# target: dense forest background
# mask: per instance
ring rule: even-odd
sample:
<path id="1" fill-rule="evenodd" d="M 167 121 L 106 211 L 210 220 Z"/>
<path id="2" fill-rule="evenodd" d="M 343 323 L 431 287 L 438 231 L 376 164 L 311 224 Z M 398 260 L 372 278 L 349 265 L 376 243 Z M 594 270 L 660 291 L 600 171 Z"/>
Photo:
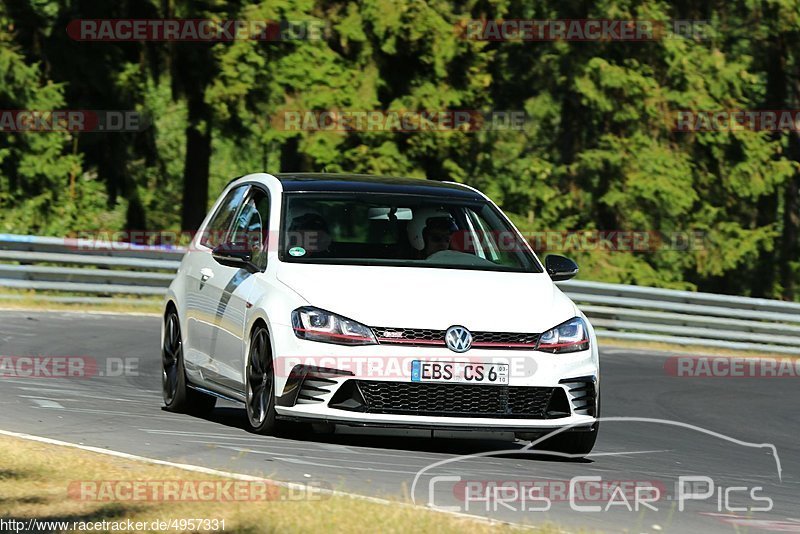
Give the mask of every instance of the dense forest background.
<path id="1" fill-rule="evenodd" d="M 609 251 L 574 248 L 563 252 L 581 263 L 583 278 L 599 280 L 800 300 L 800 141 L 797 131 L 755 131 L 675 132 L 672 118 L 675 110 L 799 109 L 800 95 L 800 0 L 680 0 L 673 2 L 642 0 L 359 0 L 269 0 L 258 2 L 207 0 L 2 0 L 0 7 L 0 110 L 136 110 L 150 118 L 146 129 L 127 133 L 0 133 L 0 231 L 58 236 L 93 230 L 195 230 L 213 199 L 232 177 L 251 172 L 326 171 L 401 175 L 471 184 L 492 196 L 525 232 L 572 230 L 691 232 L 703 237 L 701 246 Z M 72 20 L 127 18 L 314 20 L 325 22 L 324 39 L 274 42 L 243 40 L 228 42 L 82 42 L 71 39 L 65 30 Z M 704 20 L 710 29 L 701 37 L 679 36 L 642 42 L 496 42 L 465 39 L 456 30 L 460 21 L 479 18 Z M 525 129 L 408 133 L 380 131 L 342 132 L 288 131 L 274 127 L 273 117 L 282 110 L 526 110 Z"/>

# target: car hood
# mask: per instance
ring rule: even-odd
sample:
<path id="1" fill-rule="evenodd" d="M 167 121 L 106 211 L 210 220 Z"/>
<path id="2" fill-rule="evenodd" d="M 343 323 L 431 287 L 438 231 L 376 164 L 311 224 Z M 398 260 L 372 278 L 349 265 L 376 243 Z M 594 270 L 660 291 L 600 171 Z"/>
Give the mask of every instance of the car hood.
<path id="1" fill-rule="evenodd" d="M 374 327 L 445 329 L 453 325 L 461 325 L 474 331 L 543 332 L 575 316 L 577 311 L 574 305 L 544 273 L 515 273 L 433 268 L 299 264 L 281 263 L 277 273 L 278 279 L 302 296 L 309 304 Z"/>

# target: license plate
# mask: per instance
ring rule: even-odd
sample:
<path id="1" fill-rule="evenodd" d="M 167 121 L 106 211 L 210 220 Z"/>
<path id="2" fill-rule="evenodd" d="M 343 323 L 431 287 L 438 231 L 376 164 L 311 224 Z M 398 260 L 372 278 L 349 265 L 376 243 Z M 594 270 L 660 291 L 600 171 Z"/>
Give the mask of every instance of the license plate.
<path id="1" fill-rule="evenodd" d="M 411 382 L 441 382 L 464 383 L 498 385 L 508 385 L 508 364 L 469 363 L 465 362 L 438 362 L 413 360 L 411 370 Z"/>

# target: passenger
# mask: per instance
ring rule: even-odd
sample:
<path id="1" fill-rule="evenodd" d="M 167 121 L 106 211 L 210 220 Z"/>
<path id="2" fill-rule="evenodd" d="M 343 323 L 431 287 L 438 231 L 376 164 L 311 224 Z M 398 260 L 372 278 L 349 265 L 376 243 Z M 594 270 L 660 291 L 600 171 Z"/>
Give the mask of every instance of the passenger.
<path id="1" fill-rule="evenodd" d="M 429 218 L 423 231 L 423 237 L 425 244 L 423 251 L 424 258 L 427 258 L 438 252 L 450 249 L 452 237 L 457 230 L 456 222 L 451 217 L 438 217 L 434 218 Z"/>
<path id="2" fill-rule="evenodd" d="M 409 223 L 407 228 L 410 244 L 418 253 L 419 258 L 425 259 L 438 252 L 449 250 L 454 233 L 458 231 L 457 225 L 451 214 L 443 209 L 420 208 L 415 210 L 414 217 Z"/>

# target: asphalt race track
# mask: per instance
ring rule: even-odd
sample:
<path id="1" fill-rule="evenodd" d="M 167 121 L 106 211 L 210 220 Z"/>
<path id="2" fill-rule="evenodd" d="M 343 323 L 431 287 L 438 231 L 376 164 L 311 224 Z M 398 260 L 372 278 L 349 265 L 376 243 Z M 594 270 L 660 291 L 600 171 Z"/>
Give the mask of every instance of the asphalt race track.
<path id="1" fill-rule="evenodd" d="M 243 407 L 221 401 L 210 419 L 174 414 L 161 410 L 159 336 L 160 318 L 152 316 L 44 312 L 0 311 L 0 356 L 85 356 L 97 362 L 98 376 L 83 378 L 0 378 L 0 428 L 149 457 L 322 486 L 364 495 L 399 498 L 412 494 L 418 504 L 454 507 L 462 512 L 521 523 L 539 524 L 551 520 L 563 526 L 611 531 L 664 532 L 800 531 L 800 398 L 797 378 L 689 378 L 669 376 L 664 367 L 669 354 L 616 348 L 601 350 L 603 423 L 593 456 L 583 461 L 569 461 L 523 451 L 523 442 L 322 434 L 302 434 L 289 438 L 262 437 L 246 432 Z M 494 482 L 521 489 L 534 482 L 547 488 L 534 499 L 525 499 L 524 494 L 504 493 L 500 499 L 465 499 L 464 492 Z M 602 476 L 602 483 L 628 488 L 611 500 L 590 492 L 591 484 L 575 483 L 585 491 L 571 501 L 560 491 L 573 476 Z M 684 500 L 682 512 L 675 484 L 679 477 L 710 477 L 715 487 L 698 482 L 694 490 L 708 498 Z M 631 484 L 659 488 L 659 498 L 638 506 Z M 576 511 L 572 507 L 600 506 L 600 511 Z M 781 471 L 771 448 L 759 444 L 774 444 Z M 120 362 L 128 362 L 127 372 L 121 370 Z M 746 511 L 764 507 L 771 511 Z"/>

